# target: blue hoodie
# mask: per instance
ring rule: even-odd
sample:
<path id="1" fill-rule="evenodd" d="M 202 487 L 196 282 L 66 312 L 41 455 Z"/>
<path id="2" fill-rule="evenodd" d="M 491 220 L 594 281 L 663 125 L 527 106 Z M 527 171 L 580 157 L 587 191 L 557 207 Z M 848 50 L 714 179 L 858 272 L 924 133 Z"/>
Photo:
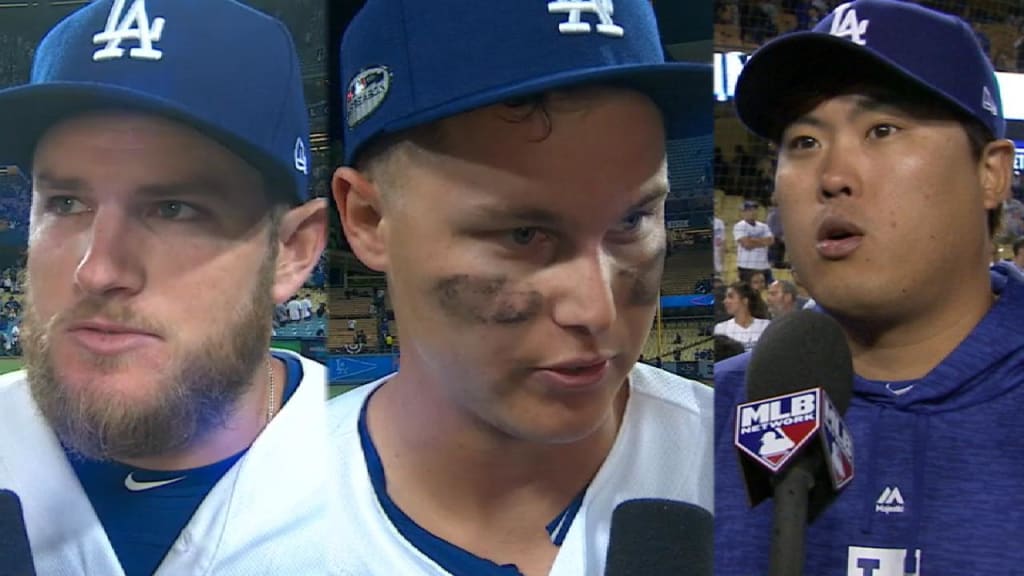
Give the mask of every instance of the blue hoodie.
<path id="1" fill-rule="evenodd" d="M 1024 575 L 1024 435 L 1016 426 L 1024 423 L 1024 283 L 1015 277 L 1006 284 L 998 301 L 963 342 L 926 376 L 918 380 L 899 382 L 872 381 L 855 376 L 853 397 L 845 418 L 854 442 L 855 478 L 831 505 L 807 530 L 805 574 L 809 576 L 905 576 Z M 746 400 L 745 375 L 750 353 L 719 362 L 715 368 L 716 398 L 715 573 L 727 576 L 761 576 L 768 573 L 773 503 L 769 500 L 750 510 L 733 441 L 736 404 Z"/>

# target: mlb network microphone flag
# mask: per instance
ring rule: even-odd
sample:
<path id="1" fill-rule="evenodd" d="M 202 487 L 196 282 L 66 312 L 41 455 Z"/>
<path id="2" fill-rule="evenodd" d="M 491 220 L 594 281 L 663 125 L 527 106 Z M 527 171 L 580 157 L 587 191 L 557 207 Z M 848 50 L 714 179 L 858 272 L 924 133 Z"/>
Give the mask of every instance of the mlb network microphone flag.
<path id="1" fill-rule="evenodd" d="M 772 474 L 778 474 L 816 439 L 820 441 L 834 492 L 841 490 L 853 477 L 853 448 L 848 429 L 823 388 L 814 388 L 737 405 L 734 444 L 747 458 Z M 771 494 L 760 491 L 749 496 L 755 505 Z"/>

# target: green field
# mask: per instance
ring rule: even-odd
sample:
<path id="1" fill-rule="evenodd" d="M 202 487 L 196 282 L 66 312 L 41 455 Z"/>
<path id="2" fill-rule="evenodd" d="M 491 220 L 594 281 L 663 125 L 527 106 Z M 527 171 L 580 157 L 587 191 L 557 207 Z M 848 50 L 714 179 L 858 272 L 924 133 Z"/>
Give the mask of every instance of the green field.
<path id="1" fill-rule="evenodd" d="M 8 373 L 9 372 L 20 369 L 22 367 L 22 363 L 20 358 L 0 358 L 0 374 Z"/>

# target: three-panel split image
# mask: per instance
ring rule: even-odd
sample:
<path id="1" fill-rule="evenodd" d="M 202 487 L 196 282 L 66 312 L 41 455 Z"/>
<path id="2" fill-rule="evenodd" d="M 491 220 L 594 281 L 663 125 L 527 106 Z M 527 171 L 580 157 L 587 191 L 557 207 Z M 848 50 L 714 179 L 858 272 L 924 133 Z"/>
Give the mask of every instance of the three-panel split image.
<path id="1" fill-rule="evenodd" d="M 1024 563 L 1024 443 L 1016 431 L 1024 396 L 1024 10 L 1016 0 L 515 0 L 0 0 L 0 576 L 959 576 L 1019 574 Z"/>

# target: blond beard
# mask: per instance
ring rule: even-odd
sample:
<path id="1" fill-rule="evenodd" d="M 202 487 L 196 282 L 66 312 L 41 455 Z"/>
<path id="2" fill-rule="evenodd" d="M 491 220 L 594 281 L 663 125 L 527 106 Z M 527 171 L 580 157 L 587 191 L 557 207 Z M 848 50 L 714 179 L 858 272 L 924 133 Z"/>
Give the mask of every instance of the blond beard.
<path id="1" fill-rule="evenodd" d="M 67 450 L 87 458 L 99 460 L 122 460 L 161 455 L 185 449 L 222 428 L 234 412 L 239 398 L 250 388 L 269 345 L 273 308 L 272 291 L 275 257 L 269 257 L 264 262 L 249 298 L 241 299 L 231 318 L 219 324 L 220 328 L 198 342 L 182 342 L 165 370 L 152 376 L 154 394 L 142 401 L 120 391 L 107 389 L 102 384 L 103 373 L 114 371 L 131 360 L 127 358 L 91 358 L 98 375 L 86 385 L 70 386 L 60 380 L 60 366 L 55 366 L 51 349 L 51 337 L 72 322 L 100 315 L 112 321 L 145 328 L 159 334 L 173 334 L 173 326 L 161 326 L 120 305 L 97 299 L 86 300 L 44 322 L 38 317 L 32 300 L 31 277 L 27 278 L 22 340 L 31 392 L 41 412 Z"/>

